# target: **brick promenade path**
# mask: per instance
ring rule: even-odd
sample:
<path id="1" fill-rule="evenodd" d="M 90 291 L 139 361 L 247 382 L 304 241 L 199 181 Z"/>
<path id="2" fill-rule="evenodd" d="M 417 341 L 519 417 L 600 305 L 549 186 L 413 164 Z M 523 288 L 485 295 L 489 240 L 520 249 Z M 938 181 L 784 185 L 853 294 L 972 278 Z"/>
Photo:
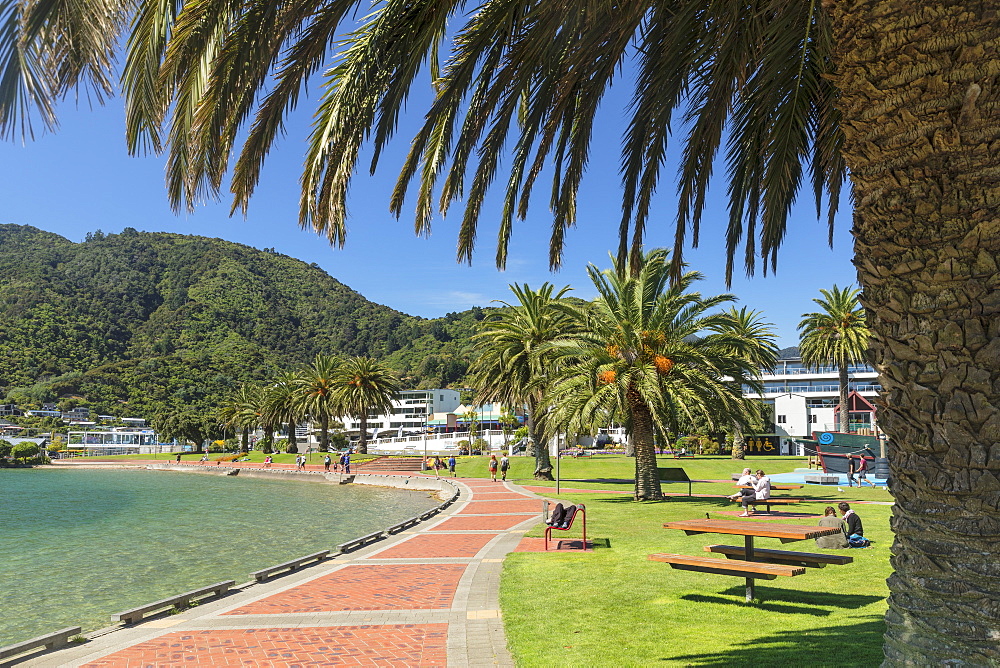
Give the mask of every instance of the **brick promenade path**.
<path id="1" fill-rule="evenodd" d="M 540 499 L 498 482 L 474 479 L 457 479 L 462 491 L 458 502 L 430 520 L 390 538 L 265 583 L 253 585 L 172 616 L 160 616 L 99 636 L 84 644 L 42 655 L 21 665 L 110 667 L 225 666 L 281 667 L 332 665 L 369 666 L 514 666 L 507 648 L 499 606 L 499 577 L 504 556 L 517 548 L 527 530 L 540 520 Z"/>

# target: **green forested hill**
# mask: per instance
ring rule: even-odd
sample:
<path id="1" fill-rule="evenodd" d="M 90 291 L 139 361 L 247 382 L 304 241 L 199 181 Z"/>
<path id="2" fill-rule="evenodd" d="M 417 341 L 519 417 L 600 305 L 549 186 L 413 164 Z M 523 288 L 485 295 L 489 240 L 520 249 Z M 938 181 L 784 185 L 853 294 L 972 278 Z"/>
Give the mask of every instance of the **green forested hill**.
<path id="1" fill-rule="evenodd" d="M 465 352 L 481 308 L 428 321 L 370 302 L 317 267 L 283 255 L 217 239 L 162 233 L 141 233 L 129 228 L 117 235 L 91 234 L 82 244 L 27 226 L 0 225 L 0 397 L 39 402 L 73 394 L 83 396 L 99 411 L 144 413 L 170 406 L 211 407 L 226 390 L 246 380 L 264 380 L 276 371 L 310 359 L 316 352 L 368 355 L 388 360 L 410 387 L 461 384 L 468 362 Z"/>

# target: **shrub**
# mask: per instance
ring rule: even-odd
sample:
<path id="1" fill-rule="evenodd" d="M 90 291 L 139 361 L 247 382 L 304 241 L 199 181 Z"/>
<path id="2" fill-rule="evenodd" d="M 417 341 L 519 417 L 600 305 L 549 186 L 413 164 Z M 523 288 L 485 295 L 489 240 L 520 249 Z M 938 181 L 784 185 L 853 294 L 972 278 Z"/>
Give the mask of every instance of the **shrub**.
<path id="1" fill-rule="evenodd" d="M 10 456 L 13 448 L 13 445 L 8 441 L 0 439 L 0 459 L 6 458 Z"/>
<path id="2" fill-rule="evenodd" d="M 288 447 L 289 442 L 287 438 L 282 438 L 277 441 L 274 445 L 274 451 L 279 452 L 286 451 Z"/>
<path id="3" fill-rule="evenodd" d="M 16 459 L 26 460 L 36 456 L 39 454 L 39 448 L 36 444 L 25 441 L 14 445 L 11 454 Z"/>

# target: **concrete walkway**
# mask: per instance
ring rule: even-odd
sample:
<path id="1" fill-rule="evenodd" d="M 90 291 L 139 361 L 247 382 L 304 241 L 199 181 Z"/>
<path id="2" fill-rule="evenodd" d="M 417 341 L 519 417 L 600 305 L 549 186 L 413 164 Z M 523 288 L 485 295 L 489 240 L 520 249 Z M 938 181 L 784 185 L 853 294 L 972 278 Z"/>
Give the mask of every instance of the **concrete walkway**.
<path id="1" fill-rule="evenodd" d="M 458 502 L 435 518 L 383 541 L 262 584 L 249 585 L 229 595 L 171 616 L 160 616 L 27 661 L 26 666 L 287 666 L 326 665 L 379 666 L 512 666 L 499 609 L 499 578 L 504 556 L 518 547 L 526 530 L 540 521 L 540 498 L 508 484 L 476 479 L 453 479 L 462 489 Z"/>

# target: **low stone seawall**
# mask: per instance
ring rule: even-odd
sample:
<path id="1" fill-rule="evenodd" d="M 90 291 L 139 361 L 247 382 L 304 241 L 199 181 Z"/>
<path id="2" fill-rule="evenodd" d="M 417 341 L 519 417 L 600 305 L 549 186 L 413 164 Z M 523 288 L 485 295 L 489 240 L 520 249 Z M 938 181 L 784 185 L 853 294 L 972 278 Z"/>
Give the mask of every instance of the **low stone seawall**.
<path id="1" fill-rule="evenodd" d="M 181 465 L 165 462 L 156 464 L 147 463 L 143 465 L 145 469 L 224 476 L 237 475 L 241 477 L 331 483 L 336 485 L 346 481 L 350 484 L 375 486 L 433 492 L 442 499 L 452 496 L 456 488 L 446 479 L 439 479 L 423 476 L 392 475 L 371 473 L 344 474 L 282 469 L 270 469 L 226 466 L 222 465 Z"/>

